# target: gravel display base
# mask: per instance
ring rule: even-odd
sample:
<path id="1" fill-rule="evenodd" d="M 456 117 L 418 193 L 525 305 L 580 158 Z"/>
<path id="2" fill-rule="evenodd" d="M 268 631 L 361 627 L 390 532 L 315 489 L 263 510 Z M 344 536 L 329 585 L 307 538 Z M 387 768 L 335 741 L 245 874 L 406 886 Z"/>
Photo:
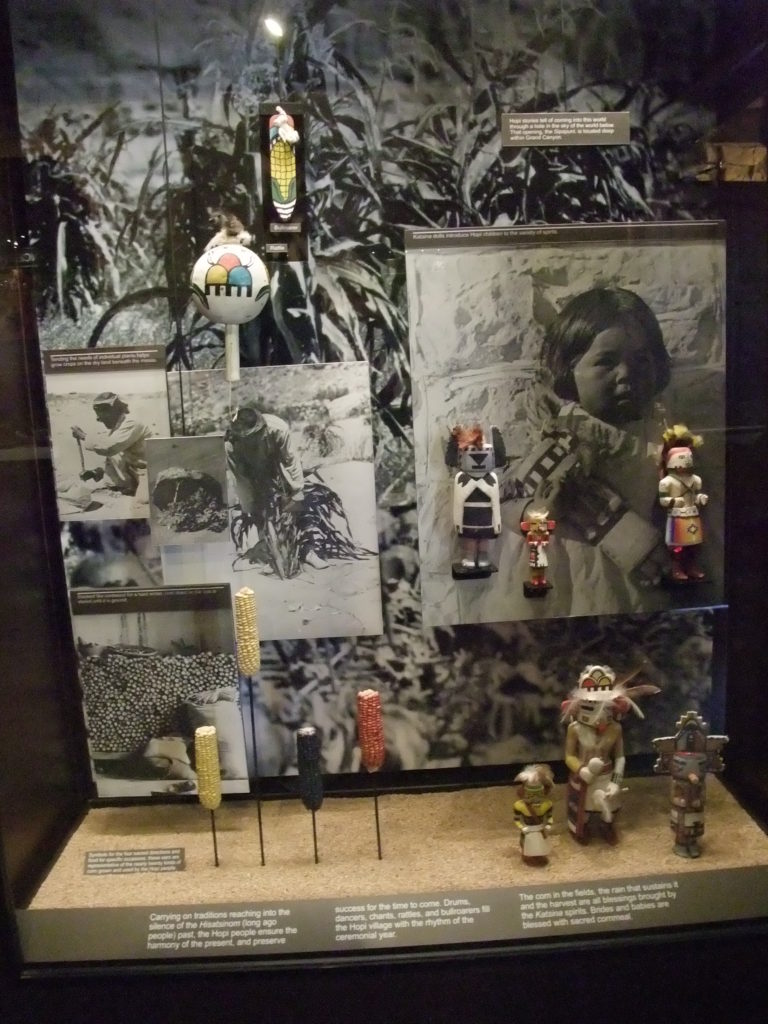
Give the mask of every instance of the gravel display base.
<path id="1" fill-rule="evenodd" d="M 676 857 L 668 821 L 668 779 L 656 778 L 629 779 L 619 822 L 620 843 L 615 848 L 596 840 L 586 847 L 578 846 L 566 831 L 563 786 L 555 787 L 555 828 L 549 865 L 531 868 L 522 863 L 512 809 L 517 789 L 511 786 L 414 795 L 384 794 L 379 799 L 384 860 L 378 861 L 372 797 L 327 798 L 316 816 L 320 864 L 314 866 L 310 816 L 298 799 L 263 802 L 266 867 L 260 866 L 256 802 L 225 801 L 216 812 L 220 868 L 212 865 L 209 813 L 196 804 L 91 809 L 34 898 L 31 908 L 115 907 L 341 897 L 564 883 L 595 879 L 768 866 L 768 838 L 716 778 L 709 781 L 706 828 L 699 860 Z M 86 877 L 82 867 L 86 852 L 182 846 L 185 851 L 186 870 L 173 873 Z"/>

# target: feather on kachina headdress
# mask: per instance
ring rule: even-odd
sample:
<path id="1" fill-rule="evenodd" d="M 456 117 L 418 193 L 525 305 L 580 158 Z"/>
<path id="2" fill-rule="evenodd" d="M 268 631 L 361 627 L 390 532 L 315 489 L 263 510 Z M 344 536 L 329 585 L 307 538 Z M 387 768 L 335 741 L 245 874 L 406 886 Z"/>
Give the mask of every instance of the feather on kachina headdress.
<path id="1" fill-rule="evenodd" d="M 660 457 L 660 468 L 665 471 L 670 451 L 675 448 L 688 448 L 692 450 L 703 445 L 703 439 L 701 435 L 695 435 L 685 424 L 676 424 L 662 432 L 662 438 L 663 442 Z"/>
<path id="2" fill-rule="evenodd" d="M 659 687 L 651 684 L 627 685 L 642 669 L 637 669 L 623 679 L 617 680 L 614 672 L 610 667 L 603 665 L 591 665 L 586 667 L 580 676 L 577 685 L 571 692 L 570 697 L 561 703 L 561 719 L 565 721 L 575 716 L 582 701 L 588 700 L 614 704 L 616 712 L 624 715 L 631 709 L 641 718 L 645 717 L 633 698 L 660 692 Z"/>

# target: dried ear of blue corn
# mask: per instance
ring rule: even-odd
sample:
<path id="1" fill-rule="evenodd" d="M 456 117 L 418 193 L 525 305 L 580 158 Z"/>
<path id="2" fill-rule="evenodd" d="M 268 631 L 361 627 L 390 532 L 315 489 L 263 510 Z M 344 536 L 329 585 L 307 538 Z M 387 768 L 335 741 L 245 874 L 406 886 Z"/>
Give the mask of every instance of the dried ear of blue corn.
<path id="1" fill-rule="evenodd" d="M 316 728 L 312 726 L 304 726 L 297 731 L 297 755 L 299 778 L 299 792 L 304 806 L 311 811 L 316 811 L 321 807 L 323 800 L 323 784 L 320 763 L 320 737 Z"/>

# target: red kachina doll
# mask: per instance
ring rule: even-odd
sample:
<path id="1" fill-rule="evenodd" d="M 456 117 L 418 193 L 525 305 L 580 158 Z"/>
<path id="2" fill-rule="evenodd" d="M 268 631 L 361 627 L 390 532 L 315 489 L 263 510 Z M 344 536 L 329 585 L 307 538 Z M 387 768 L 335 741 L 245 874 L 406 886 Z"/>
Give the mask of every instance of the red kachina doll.
<path id="1" fill-rule="evenodd" d="M 708 496 L 702 490 L 702 479 L 693 472 L 693 449 L 702 444 L 702 438 L 693 434 L 683 425 L 676 425 L 664 432 L 661 465 L 662 476 L 658 489 L 660 505 L 666 512 L 665 542 L 672 558 L 672 565 L 667 579 L 673 584 L 699 583 L 705 579 L 705 573 L 697 566 L 696 556 L 703 539 L 700 509 L 707 504 Z"/>
<path id="2" fill-rule="evenodd" d="M 555 528 L 556 524 L 554 520 L 549 518 L 549 512 L 545 510 L 532 510 L 520 524 L 528 548 L 529 558 L 529 580 L 523 582 L 523 590 L 526 597 L 543 597 L 551 587 L 547 577 L 548 562 L 547 551 L 550 535 Z"/>

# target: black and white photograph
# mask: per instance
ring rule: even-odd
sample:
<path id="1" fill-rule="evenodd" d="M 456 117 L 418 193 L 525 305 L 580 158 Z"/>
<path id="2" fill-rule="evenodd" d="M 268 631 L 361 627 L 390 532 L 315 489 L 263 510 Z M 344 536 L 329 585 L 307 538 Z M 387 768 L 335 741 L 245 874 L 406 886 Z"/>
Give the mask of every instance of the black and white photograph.
<path id="1" fill-rule="evenodd" d="M 99 797 L 147 796 L 157 793 L 195 793 L 194 736 L 196 727 L 209 724 L 217 728 L 223 792 L 248 792 L 249 787 L 234 640 L 230 589 L 223 586 L 75 591 L 71 597 L 71 610 L 93 777 Z"/>
<path id="2" fill-rule="evenodd" d="M 684 85 L 708 74 L 719 48 L 709 26 L 712 0 L 674 11 L 676 52 L 660 56 L 653 42 L 659 19 L 642 19 L 627 5 L 380 4 L 369 0 L 308 7 L 279 46 L 253 30 L 253 7 L 244 3 L 217 8 L 216 18 L 188 18 L 185 6 L 81 0 L 10 0 L 31 247 L 38 262 L 36 316 L 41 347 L 47 351 L 163 344 L 173 390 L 192 368 L 222 366 L 223 329 L 196 317 L 187 301 L 189 272 L 216 230 L 233 222 L 257 234 L 266 195 L 247 140 L 261 105 L 291 98 L 304 109 L 309 261 L 271 263 L 271 300 L 256 320 L 239 328 L 242 368 L 366 361 L 372 408 L 384 634 L 322 637 L 315 604 L 279 613 L 304 638 L 266 643 L 258 700 L 274 748 L 263 746 L 271 771 L 291 770 L 293 729 L 311 713 L 323 724 L 324 771 L 354 771 L 351 688 L 363 678 L 383 693 L 392 766 L 423 768 L 468 761 L 485 741 L 485 711 L 463 710 L 462 695 L 482 674 L 501 630 L 526 636 L 519 650 L 511 640 L 498 648 L 514 666 L 532 660 L 521 652 L 559 635 L 546 617 L 556 591 L 521 613 L 546 618 L 507 625 L 426 626 L 459 619 L 449 586 L 430 587 L 435 567 L 420 563 L 414 460 L 424 480 L 425 432 L 413 430 L 413 412 L 425 416 L 417 333 L 413 333 L 415 390 L 409 355 L 409 316 L 418 324 L 423 312 L 406 289 L 413 253 L 404 253 L 404 228 L 498 230 L 500 226 L 611 222 L 691 221 L 705 216 L 715 190 L 688 183 L 691 138 L 707 138 L 718 123 L 716 111 Z M 456 264 L 441 283 L 442 266 L 430 264 L 419 285 L 435 316 L 462 300 L 471 314 L 464 352 L 455 340 L 463 325 L 449 316 L 433 339 L 436 376 L 448 376 L 487 352 L 489 399 L 507 410 L 506 386 L 526 390 L 543 334 L 539 299 L 552 293 L 560 304 L 571 286 L 567 259 L 526 278 L 486 271 L 481 262 L 452 251 Z M 631 144 L 601 147 L 504 147 L 498 130 L 505 111 L 630 111 Z M 590 648 L 597 621 L 587 616 L 566 621 L 574 650 L 624 670 L 622 623 L 599 622 L 601 642 Z M 189 570 L 192 556 L 206 567 L 202 579 L 231 580 L 235 554 L 217 566 L 219 544 L 164 546 L 163 558 Z M 686 267 L 662 261 L 622 282 L 657 309 L 642 280 L 688 282 Z M 429 515 L 418 527 L 449 565 L 455 543 Z M 442 487 L 451 481 L 443 460 L 449 412 L 432 449 Z M 455 415 L 485 419 L 484 386 Z M 530 447 L 505 427 L 507 459 L 521 458 Z M 535 726 L 511 725 L 522 749 L 535 749 Z M 225 416 L 194 433 L 222 433 L 228 427 Z M 509 414 L 516 429 L 526 421 L 517 398 Z M 244 574 L 254 589 L 269 578 L 252 568 Z M 681 364 L 698 350 L 694 332 L 690 348 L 674 353 Z M 83 30 L 51 33 L 52 18 Z M 551 747 L 558 727 L 553 710 L 545 730 Z M 519 344 L 525 365 L 505 374 Z M 659 59 L 639 72 L 646 44 Z M 430 416 L 440 418 L 445 404 L 438 389 Z M 158 100 L 158 52 L 164 80 L 163 105 Z M 386 160 L 374 159 L 370 139 L 377 139 Z M 698 308 L 698 288 L 679 296 Z M 711 457 L 710 435 L 705 441 L 695 458 Z M 599 277 L 595 272 L 577 286 L 586 292 Z M 262 617 L 273 616 L 273 602 L 261 600 Z M 467 707 L 485 707 L 482 691 Z M 687 650 L 704 640 L 677 639 Z M 557 684 L 568 689 L 572 665 Z M 188 432 L 178 418 L 173 433 Z M 447 710 L 437 712 L 438 690 Z"/>
<path id="3" fill-rule="evenodd" d="M 724 400 L 724 241 L 719 222 L 696 224 L 600 225 L 445 232 L 410 231 L 407 259 L 414 397 L 414 432 L 424 621 L 429 625 L 652 611 L 723 603 Z M 499 570 L 487 579 L 455 580 L 450 572 L 456 544 L 452 515 L 452 477 L 444 456 L 453 425 L 478 423 L 489 437 L 492 426 L 500 431 L 506 452 L 505 465 L 497 467 L 501 496 L 501 532 L 490 553 Z M 665 515 L 659 500 L 664 430 L 683 424 L 702 442 L 692 457 L 709 501 L 702 510 L 701 581 L 671 582 L 673 555 L 665 543 Z M 520 524 L 533 509 L 555 523 L 546 554 L 550 590 L 532 599 L 523 591 L 531 563 L 530 548 Z"/>
<path id="4" fill-rule="evenodd" d="M 223 431 L 230 500 L 230 546 L 167 545 L 162 551 L 165 583 L 222 582 L 253 587 L 259 604 L 261 636 L 266 639 L 380 634 L 382 623 L 368 367 L 363 362 L 326 365 L 291 366 L 244 369 L 239 383 L 230 386 L 216 371 L 192 371 L 182 376 L 181 393 L 170 392 L 173 424 L 183 418 L 189 435 Z"/>
<path id="5" fill-rule="evenodd" d="M 226 542 L 229 536 L 226 469 L 223 435 L 200 437 L 149 438 L 146 443 L 150 519 L 153 539 L 157 545 Z"/>
<path id="6" fill-rule="evenodd" d="M 70 589 L 95 589 L 160 586 L 163 581 L 160 549 L 154 541 L 148 519 L 118 521 L 74 521 L 61 523 L 61 540 L 67 584 Z"/>
<path id="7" fill-rule="evenodd" d="M 60 520 L 112 520 L 148 518 L 149 510 L 146 465 L 146 440 L 155 435 L 167 436 L 169 432 L 167 391 L 163 348 L 154 347 L 128 350 L 72 350 L 44 353 L 44 362 L 48 409 L 50 418 L 57 500 Z"/>
<path id="8" fill-rule="evenodd" d="M 254 684 L 253 703 L 260 771 L 266 776 L 296 772 L 295 729 L 309 720 L 321 730 L 324 771 L 332 773 L 360 771 L 360 754 L 357 742 L 356 694 L 364 677 L 381 693 L 386 753 L 383 771 L 437 769 L 562 760 L 565 734 L 561 707 L 587 664 L 609 665 L 620 678 L 636 673 L 640 681 L 660 687 L 659 693 L 643 702 L 643 720 L 633 717 L 625 737 L 628 754 L 651 754 L 653 740 L 682 707 L 695 708 L 720 729 L 724 713 L 724 680 L 713 651 L 723 624 L 718 610 L 485 624 L 424 630 L 404 626 L 375 646 L 367 639 L 281 642 L 263 644 L 261 670 Z"/>

